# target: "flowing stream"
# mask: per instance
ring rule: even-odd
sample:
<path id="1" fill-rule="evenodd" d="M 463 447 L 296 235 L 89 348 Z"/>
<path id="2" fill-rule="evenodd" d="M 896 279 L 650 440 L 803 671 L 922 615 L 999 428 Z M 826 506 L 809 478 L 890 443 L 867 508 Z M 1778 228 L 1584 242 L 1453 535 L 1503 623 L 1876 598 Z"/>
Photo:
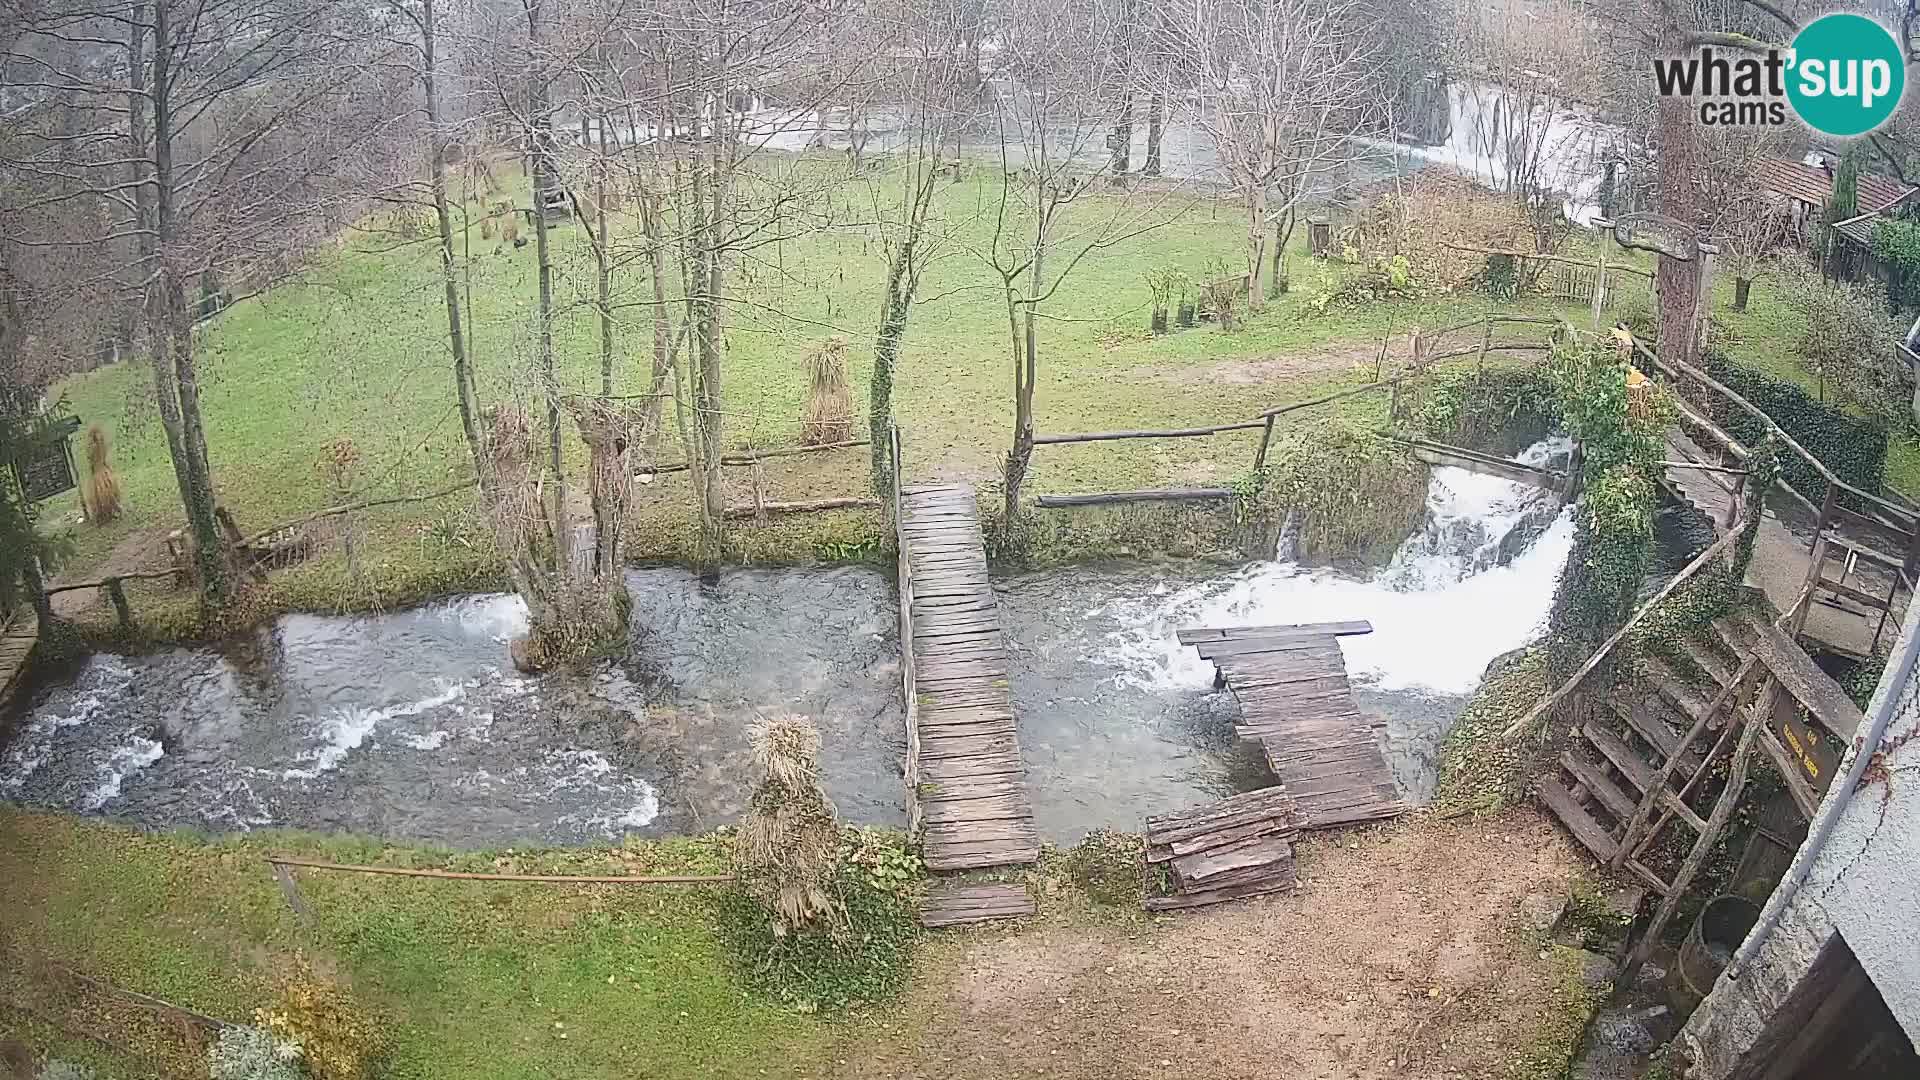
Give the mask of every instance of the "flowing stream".
<path id="1" fill-rule="evenodd" d="M 290 826 L 477 847 L 522 842 L 578 844 L 702 831 L 737 818 L 754 782 L 745 733 L 754 716 L 801 712 L 821 727 L 823 779 L 843 817 L 859 823 L 903 825 L 903 727 L 895 598 L 888 574 L 870 567 L 727 571 L 705 578 L 673 568 L 630 572 L 636 624 L 626 654 L 587 673 L 521 677 L 506 662 L 506 641 L 524 629 L 525 611 L 514 596 L 472 596 L 401 612 L 352 617 L 292 615 L 221 646 L 127 657 L 100 654 L 40 688 L 0 756 L 0 800 L 122 818 L 146 826 L 234 830 Z M 996 581 L 1035 809 L 1044 835 L 1066 843 L 1101 825 L 1136 829 L 1143 816 L 1272 782 L 1261 761 L 1232 739 L 1233 700 L 1211 686 L 1212 668 L 1173 639 L 1182 625 L 1370 619 L 1374 633 L 1341 639 L 1361 709 L 1384 717 L 1394 773 L 1411 799 L 1429 794 L 1440 741 L 1491 658 L 1522 644 L 1538 629 L 1571 544 L 1570 514 L 1539 490 L 1446 467 L 1433 472 L 1425 524 L 1385 567 L 1363 578 L 1277 559 L 1233 569 L 1187 563 L 1080 566 Z M 1567 454 L 1564 440 L 1546 440 L 1521 456 L 1538 464 Z"/>

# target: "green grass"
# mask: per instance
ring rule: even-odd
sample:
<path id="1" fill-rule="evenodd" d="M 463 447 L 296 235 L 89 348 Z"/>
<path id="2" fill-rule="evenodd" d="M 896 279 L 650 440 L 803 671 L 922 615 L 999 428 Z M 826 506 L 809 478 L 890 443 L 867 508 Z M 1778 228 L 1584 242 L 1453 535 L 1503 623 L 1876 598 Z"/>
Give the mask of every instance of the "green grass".
<path id="1" fill-rule="evenodd" d="M 315 463 L 328 440 L 350 437 L 364 458 L 356 489 L 380 494 L 430 491 L 465 474 L 434 251 L 423 239 L 403 244 L 360 237 L 314 259 L 300 279 L 234 305 L 200 331 L 209 452 L 222 501 L 249 532 L 332 503 Z M 1363 376 L 1384 336 L 1402 353 L 1412 327 L 1448 325 L 1485 309 L 1487 301 L 1458 297 L 1386 302 L 1315 315 L 1307 297 L 1325 272 L 1296 250 L 1293 291 L 1231 335 L 1208 324 L 1157 338 L 1147 333 L 1147 270 L 1174 266 L 1198 277 L 1212 260 L 1240 261 L 1245 228 L 1231 203 L 1178 196 L 1161 207 L 1168 224 L 1086 258 L 1045 308 L 1036 409 L 1041 432 L 1221 423 Z M 926 274 L 896 383 L 895 410 L 905 432 L 908 476 L 992 480 L 1012 429 L 1007 324 L 991 271 L 972 253 L 990 240 L 993 179 L 979 172 L 942 192 L 938 215 L 952 237 Z M 796 441 L 804 393 L 803 353 L 829 333 L 848 337 L 855 408 L 864 410 L 885 250 L 874 229 L 842 226 L 756 250 L 734 272 L 725 383 L 729 445 L 782 446 Z M 280 606 L 365 607 L 483 582 L 495 563 L 484 533 L 455 499 L 367 512 L 363 576 L 351 582 L 337 552 L 275 577 Z M 108 528 L 73 526 L 76 572 L 94 566 L 133 529 L 181 522 L 173 475 L 152 407 L 149 371 L 137 362 L 72 377 L 57 389 L 83 419 L 109 428 L 128 513 Z M 1033 494 L 1228 479 L 1250 467 L 1255 432 L 1212 439 L 1040 448 L 1027 487 Z M 533 251 L 480 240 L 474 233 L 472 346 L 483 400 L 497 401 L 528 380 L 535 265 Z M 556 229 L 557 351 L 562 385 L 583 392 L 598 383 L 590 255 L 577 225 Z M 878 530 L 873 515 L 842 514 L 739 528 L 741 559 L 807 559 L 868 543 Z M 643 491 L 633 558 L 676 560 L 691 544 L 685 477 L 669 476 Z M 768 464 L 768 498 L 863 494 L 864 449 Z M 622 308 L 615 392 L 642 390 L 650 355 L 648 308 Z M 865 186 L 848 184 L 835 194 L 843 220 L 861 220 Z M 1077 207 L 1068 227 L 1079 228 L 1112 210 L 1105 194 Z M 638 270 L 620 281 L 615 302 L 637 300 L 647 284 Z M 729 470 L 733 502 L 749 501 L 747 470 Z M 59 503 L 48 520 L 72 516 L 71 504 Z M 671 437 L 660 457 L 679 460 Z"/>
<path id="2" fill-rule="evenodd" d="M 1780 380 L 1794 383 L 1819 398 L 1823 395 L 1820 380 L 1805 365 L 1795 346 L 1804 326 L 1799 316 L 1787 303 L 1774 274 L 1764 274 L 1754 281 L 1746 312 L 1735 312 L 1732 307 L 1734 286 L 1730 274 L 1715 282 L 1713 318 L 1731 339 L 1730 354 L 1740 362 Z M 1911 429 L 1896 428 L 1888 432 L 1888 447 L 1883 482 L 1889 488 L 1909 498 L 1920 498 L 1920 440 Z"/>
<path id="3" fill-rule="evenodd" d="M 271 851 L 338 860 L 493 870 L 496 860 L 517 870 L 600 873 L 715 872 L 721 849 L 710 839 L 645 843 L 621 850 L 522 856 L 409 851 L 356 840 L 268 834 L 207 842 L 179 835 L 150 836 L 99 822 L 0 809 L 0 904 L 8 911 L 7 950 L 54 959 L 99 978 L 234 1022 L 273 1002 L 274 985 L 297 949 L 312 958 L 317 969 L 345 983 L 395 1040 L 387 1076 L 521 1080 L 526 1077 L 735 1076 L 798 1073 L 820 1060 L 835 1028 L 830 1023 L 777 1008 L 741 987 L 712 929 L 711 891 L 705 888 L 536 886 L 297 871 L 312 922 L 303 926 L 284 902 L 261 856 Z M 98 1044 L 59 1035 L 47 1025 L 0 1010 L 0 1036 L 80 1051 L 114 1075 L 128 1076 Z M 55 1008 L 10 966 L 0 981 L 8 999 Z M 66 1020 L 113 1039 L 121 1029 L 82 1013 Z"/>

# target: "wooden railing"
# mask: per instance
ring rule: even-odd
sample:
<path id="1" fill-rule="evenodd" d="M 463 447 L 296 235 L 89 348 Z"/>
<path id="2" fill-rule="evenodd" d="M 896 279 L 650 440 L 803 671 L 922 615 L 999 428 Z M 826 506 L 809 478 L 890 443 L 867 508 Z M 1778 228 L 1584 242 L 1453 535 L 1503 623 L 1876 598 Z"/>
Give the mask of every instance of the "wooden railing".
<path id="1" fill-rule="evenodd" d="M 1496 325 L 1566 326 L 1565 322 L 1557 317 L 1488 314 L 1433 331 L 1413 333 L 1412 356 L 1397 373 L 1381 378 L 1387 347 L 1383 341 L 1374 381 L 1310 399 L 1264 410 L 1251 419 L 1189 428 L 1036 435 L 1033 440 L 1034 447 L 1146 439 L 1208 438 L 1221 434 L 1259 429 L 1261 433 L 1251 464 L 1255 472 L 1265 467 L 1278 421 L 1283 416 L 1366 395 L 1384 392 L 1394 399 L 1389 412 L 1396 412 L 1399 391 L 1433 374 L 1438 363 L 1471 356 L 1483 365 L 1489 352 L 1549 352 L 1551 343 L 1540 341 L 1497 341 L 1492 337 Z M 1163 489 L 1037 496 L 1036 506 L 1054 508 L 1131 502 L 1222 499 L 1233 497 L 1233 490 L 1225 488 L 1173 488 Z M 1470 330 L 1481 330 L 1479 341 L 1447 349 L 1437 348 L 1445 337 Z"/>
<path id="2" fill-rule="evenodd" d="M 920 760 L 918 726 L 917 674 L 913 646 L 913 579 L 907 539 L 904 532 L 901 490 L 904 485 L 902 468 L 903 450 L 902 438 L 898 425 L 889 422 L 888 449 L 892 487 L 891 505 L 897 550 L 897 577 L 899 597 L 899 626 L 906 748 L 904 776 L 908 810 L 908 836 L 917 837 L 920 831 L 922 812 L 919 800 L 918 764 Z"/>
<path id="3" fill-rule="evenodd" d="M 1920 512 L 1846 482 L 1784 430 L 1766 412 L 1700 368 L 1682 361 L 1663 359 L 1635 339 L 1634 352 L 1653 369 L 1665 374 L 1681 403 L 1682 415 L 1708 438 L 1742 461 L 1751 451 L 1711 421 L 1715 411 L 1706 402 L 1688 402 L 1681 394 L 1690 385 L 1710 390 L 1731 407 L 1758 421 L 1779 446 L 1800 459 L 1822 479 L 1825 490 L 1818 503 L 1783 479 L 1776 484 L 1816 517 L 1814 535 L 1809 544 L 1809 566 L 1800 595 L 1786 615 L 1791 635 L 1801 634 L 1812 605 L 1822 592 L 1853 601 L 1880 613 L 1869 653 L 1878 646 L 1903 587 L 1911 594 L 1920 579 Z M 1891 578 L 1885 595 L 1860 589 L 1848 581 L 1854 568 L 1862 561 L 1882 566 Z M 1839 529 L 1849 526 L 1891 541 L 1892 553 L 1846 538 Z M 1838 555 L 1844 564 L 1839 580 L 1826 576 L 1826 563 Z M 1851 495 L 1865 507 L 1865 513 L 1841 504 L 1841 493 Z"/>

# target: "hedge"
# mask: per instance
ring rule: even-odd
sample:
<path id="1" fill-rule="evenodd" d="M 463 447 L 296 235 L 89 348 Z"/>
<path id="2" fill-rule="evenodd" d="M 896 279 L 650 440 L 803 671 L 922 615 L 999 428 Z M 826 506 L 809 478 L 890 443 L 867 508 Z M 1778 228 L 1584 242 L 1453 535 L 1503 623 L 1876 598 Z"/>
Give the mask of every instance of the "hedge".
<path id="1" fill-rule="evenodd" d="M 1829 468 L 1841 480 L 1864 491 L 1877 493 L 1882 489 L 1889 434 L 1883 426 L 1849 414 L 1836 405 L 1822 403 L 1798 385 L 1764 375 L 1720 353 L 1711 350 L 1704 356 L 1707 372 L 1770 416 L 1779 427 Z M 1827 491 L 1823 477 L 1797 454 L 1783 451 L 1781 478 L 1816 504 L 1823 500 Z M 1764 433 L 1759 421 L 1728 403 L 1720 403 L 1714 419 L 1745 445 L 1754 446 Z M 1857 510 L 1866 509 L 1859 498 L 1843 492 L 1841 502 Z"/>

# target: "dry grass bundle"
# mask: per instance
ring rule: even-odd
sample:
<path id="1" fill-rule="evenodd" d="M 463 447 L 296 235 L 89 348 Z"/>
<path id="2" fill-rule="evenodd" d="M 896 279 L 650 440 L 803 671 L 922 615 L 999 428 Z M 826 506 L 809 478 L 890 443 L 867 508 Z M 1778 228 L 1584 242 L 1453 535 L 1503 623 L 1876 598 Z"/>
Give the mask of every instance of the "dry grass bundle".
<path id="1" fill-rule="evenodd" d="M 106 433 L 97 423 L 89 427 L 87 437 L 87 459 L 88 473 L 83 495 L 87 517 L 93 524 L 104 524 L 117 518 L 121 510 L 121 492 L 117 477 L 110 462 L 110 447 Z"/>
<path id="2" fill-rule="evenodd" d="M 852 437 L 853 409 L 848 379 L 846 358 L 847 342 L 839 337 L 829 337 L 807 357 L 809 386 L 802 426 L 802 444 L 812 446 L 847 441 Z"/>
<path id="3" fill-rule="evenodd" d="M 755 765 L 765 773 L 742 822 L 734 854 L 735 874 L 744 889 L 764 908 L 776 937 L 828 920 L 838 921 L 843 910 L 832 881 L 836 875 L 841 829 L 819 778 L 817 764 L 820 738 L 813 724 L 802 716 L 783 716 L 757 721 L 750 733 Z"/>
<path id="4" fill-rule="evenodd" d="M 1447 293 L 1476 282 L 1485 269 L 1486 256 L 1447 245 L 1522 251 L 1534 248 L 1529 222 L 1513 197 L 1489 192 L 1465 178 L 1430 170 L 1419 173 L 1396 193 L 1389 193 L 1361 214 L 1344 239 L 1356 247 L 1363 259 L 1406 255 L 1415 285 L 1422 292 Z"/>

